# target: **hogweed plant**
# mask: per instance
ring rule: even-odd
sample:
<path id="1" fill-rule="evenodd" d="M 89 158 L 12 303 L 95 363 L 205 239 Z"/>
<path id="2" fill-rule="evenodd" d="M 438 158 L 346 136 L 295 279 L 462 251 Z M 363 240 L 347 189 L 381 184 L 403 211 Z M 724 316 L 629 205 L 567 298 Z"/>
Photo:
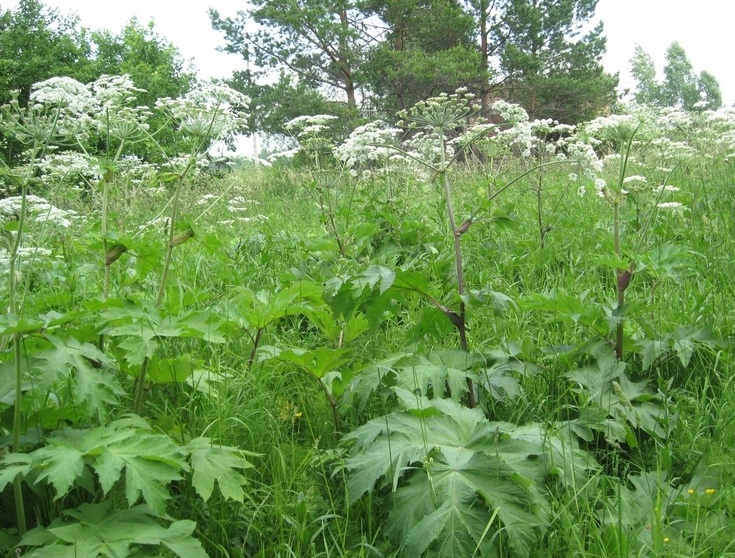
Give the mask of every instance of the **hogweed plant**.
<path id="1" fill-rule="evenodd" d="M 22 329 L 14 332 L 12 326 L 20 321 L 21 308 L 18 300 L 19 270 L 21 251 L 28 212 L 28 188 L 33 176 L 37 160 L 41 158 L 56 134 L 60 111 L 52 107 L 45 107 L 34 104 L 29 108 L 22 110 L 15 101 L 0 110 L 0 124 L 8 134 L 26 148 L 27 163 L 18 175 L 5 168 L 4 176 L 10 179 L 20 191 L 20 203 L 18 209 L 16 227 L 8 227 L 8 222 L 3 218 L 3 239 L 8 255 L 8 300 L 6 325 L 2 341 L 2 349 L 5 350 L 8 334 L 12 340 L 14 367 L 14 408 L 12 428 L 12 451 L 16 453 L 20 452 L 21 421 L 23 373 L 22 358 Z M 22 489 L 22 476 L 16 475 L 12 477 L 18 530 L 21 535 L 26 533 L 26 523 Z"/>
<path id="2" fill-rule="evenodd" d="M 149 529 L 148 535 L 129 537 L 116 553 L 124 557 L 141 545 L 162 545 L 180 556 L 206 556 L 200 543 L 191 537 L 193 522 L 173 522 L 166 529 L 159 523 L 168 521 L 162 502 L 170 498 L 166 485 L 191 472 L 194 489 L 205 502 L 211 496 L 215 478 L 210 475 L 213 462 L 220 470 L 220 488 L 224 498 L 242 501 L 244 478 L 237 470 L 250 466 L 236 448 L 214 448 L 209 438 L 196 438 L 183 447 L 168 436 L 153 433 L 141 418 L 105 425 L 110 407 L 121 411 L 123 390 L 114 373 L 118 368 L 101 341 L 96 346 L 88 342 L 83 328 L 66 330 L 65 325 L 91 318 L 112 334 L 135 331 L 134 325 L 111 327 L 116 316 L 95 315 L 94 308 L 108 308 L 110 267 L 128 248 L 106 225 L 111 184 L 121 172 L 119 165 L 127 148 L 139 140 L 155 141 L 146 124 L 147 110 L 128 106 L 134 90 L 128 77 L 104 77 L 87 86 L 66 78 L 57 78 L 35 85 L 28 108 L 21 108 L 15 100 L 1 109 L 0 120 L 4 133 L 25 149 L 21 166 L 3 169 L 1 177 L 21 194 L 3 201 L 3 238 L 8 256 L 8 314 L 0 323 L 3 353 L 12 341 L 12 360 L 15 371 L 13 397 L 2 400 L 13 407 L 11 452 L 1 456 L 0 490 L 12 481 L 14 487 L 17 535 L 27 535 L 23 482 L 52 485 L 58 499 L 67 499 L 68 493 L 96 494 L 89 484 L 89 466 L 97 469 L 101 499 L 81 497 L 82 505 L 51 524 L 55 533 L 93 523 L 93 517 L 113 517 Z M 31 275 L 30 265 L 44 249 L 27 246 L 29 219 L 33 216 L 66 220 L 70 215 L 28 192 L 32 187 L 47 188 L 65 179 L 82 179 L 92 191 L 99 185 L 102 195 L 101 228 L 105 271 L 101 304 L 63 314 L 53 311 L 35 317 L 23 315 L 21 272 Z M 145 320 L 149 324 L 164 300 L 173 249 L 193 236 L 190 228 L 178 228 L 180 191 L 209 142 L 240 130 L 245 123 L 240 111 L 248 99 L 226 87 L 205 85 L 176 100 L 161 100 L 159 107 L 166 110 L 180 135 L 190 138 L 191 151 L 182 158 L 168 158 L 168 169 L 158 170 L 159 181 L 173 183 L 165 257 L 156 297 Z M 21 541 L 23 545 L 73 544 L 58 552 L 78 552 L 96 557 L 107 536 L 121 541 L 119 532 L 78 532 L 74 537 L 39 535 L 40 526 Z M 141 360 L 132 410 L 142 414 L 149 355 Z M 119 441 L 128 437 L 132 445 L 116 454 L 108 441 L 100 448 L 91 447 L 107 435 Z M 127 485 L 128 513 L 112 509 L 121 482 Z M 45 507 L 44 518 L 51 520 L 62 511 L 55 505 Z M 141 498 L 152 507 L 135 511 L 134 506 Z M 76 166 L 61 172 L 60 161 L 74 162 Z M 172 444 L 167 457 L 162 457 L 164 443 Z M 126 457 L 134 453 L 142 460 L 135 464 Z M 45 446 L 41 442 L 46 436 L 57 440 Z M 51 555 L 42 548 L 30 555 Z M 28 447 L 39 446 L 33 452 L 23 453 Z M 85 448 L 74 445 L 84 439 Z M 92 150 L 102 145 L 102 153 Z M 207 336 L 204 330 L 194 335 Z"/>
<path id="3" fill-rule="evenodd" d="M 670 150 L 666 159 L 660 161 L 666 164 L 663 184 L 652 188 L 645 176 L 632 174 L 629 170 L 634 156 L 633 151 L 643 152 L 653 146 L 657 148 L 663 144 L 665 137 L 645 115 L 634 113 L 597 118 L 586 125 L 580 133 L 593 148 L 610 150 L 607 158 L 617 163 L 616 177 L 610 183 L 599 175 L 595 179 L 595 194 L 612 208 L 612 234 L 614 257 L 616 262 L 616 307 L 615 314 L 618 318 L 615 330 L 615 353 L 620 361 L 624 356 L 624 309 L 626 301 L 626 293 L 636 272 L 637 260 L 648 246 L 652 224 L 660 211 L 671 211 L 683 207 L 680 203 L 666 200 L 665 196 L 679 189 L 668 183 L 687 152 Z M 634 220 L 627 224 L 630 239 L 626 248 L 623 236 L 626 228 L 623 219 L 623 207 L 630 204 L 634 205 L 635 215 Z M 632 240 L 633 228 L 637 228 L 637 241 Z"/>
<path id="4" fill-rule="evenodd" d="M 329 124 L 338 119 L 332 115 L 304 115 L 293 119 L 286 123 L 285 127 L 293 136 L 299 147 L 283 154 L 285 156 L 293 156 L 300 153 L 308 159 L 312 175 L 312 180 L 307 191 L 317 205 L 322 216 L 325 226 L 331 233 L 337 244 L 339 252 L 343 258 L 346 254 L 346 241 L 341 227 L 338 223 L 338 214 L 343 209 L 349 216 L 349 201 L 346 208 L 341 206 L 342 189 L 343 181 L 340 173 L 335 174 L 329 167 L 328 159 L 332 157 L 334 142 Z"/>
<path id="5" fill-rule="evenodd" d="M 397 353 L 356 373 L 349 387 L 350 396 L 361 405 L 381 385 L 387 386 L 402 409 L 372 420 L 345 437 L 352 450 L 345 466 L 348 471 L 348 492 L 351 502 L 377 485 L 392 487 L 391 534 L 397 538 L 408 556 L 488 555 L 507 551 L 526 556 L 546 526 L 548 503 L 539 479 L 555 473 L 569 486 L 581 486 L 588 472 L 598 467 L 591 457 L 578 449 L 575 440 L 559 437 L 537 423 L 521 426 L 489 422 L 483 406 L 478 406 L 478 393 L 486 400 L 501 400 L 521 391 L 509 372 L 526 370 L 510 346 L 481 353 L 469 348 L 466 305 L 478 291 L 469 291 L 465 280 L 462 238 L 477 221 L 477 211 L 463 220 L 458 218 L 450 171 L 473 145 L 492 142 L 494 153 L 531 155 L 534 148 L 545 149 L 521 107 L 505 104 L 497 106 L 509 120 L 506 127 L 474 120 L 478 110 L 472 96 L 461 90 L 424 101 L 399 115 L 409 136 L 399 145 L 391 128 L 358 128 L 338 152 L 346 163 L 374 164 L 376 160 L 387 161 L 391 149 L 413 168 L 438 181 L 451 243 L 457 305 L 454 309 L 443 302 L 444 295 L 432 296 L 428 282 L 419 273 L 373 266 L 354 280 L 358 286 L 369 285 L 383 293 L 393 289 L 414 291 L 429 301 L 449 320 L 459 336 L 459 349 L 435 350 L 425 354 Z M 495 198 L 532 172 L 551 164 L 569 164 L 557 159 L 539 162 L 492 194 Z M 516 467 L 532 454 L 541 458 L 527 469 Z M 367 154 L 372 150 L 381 150 L 381 159 Z"/>

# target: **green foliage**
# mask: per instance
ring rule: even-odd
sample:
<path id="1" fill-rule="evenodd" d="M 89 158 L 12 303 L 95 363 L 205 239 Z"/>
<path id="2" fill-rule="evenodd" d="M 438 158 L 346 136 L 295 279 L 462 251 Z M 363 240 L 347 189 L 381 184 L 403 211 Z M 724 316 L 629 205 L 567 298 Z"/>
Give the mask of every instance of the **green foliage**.
<path id="1" fill-rule="evenodd" d="M 507 3 L 501 25 L 503 42 L 499 45 L 502 73 L 505 78 L 502 87 L 508 100 L 521 104 L 532 118 L 550 118 L 567 123 L 575 123 L 592 118 L 614 103 L 617 78 L 604 73 L 601 62 L 605 47 L 602 23 L 582 35 L 585 24 L 593 18 L 597 0 L 578 0 L 560 3 L 553 1 L 530 2 L 526 0 L 513 0 Z"/>
<path id="2" fill-rule="evenodd" d="M 722 97 L 719 84 L 716 78 L 708 72 L 702 71 L 699 75 L 695 74 L 693 67 L 681 45 L 675 41 L 668 47 L 663 72 L 663 79 L 660 83 L 656 78 L 656 68 L 650 55 L 637 46 L 631 62 L 631 73 L 636 81 L 634 96 L 636 102 L 653 106 L 681 108 L 685 110 L 702 109 L 716 110 L 722 106 Z"/>
<path id="3" fill-rule="evenodd" d="M 392 534 L 400 541 L 405 556 L 418 556 L 427 551 L 429 556 L 474 556 L 478 550 L 486 555 L 503 547 L 505 540 L 516 555 L 526 556 L 544 529 L 548 505 L 543 487 L 546 476 L 559 472 L 554 464 L 556 445 L 567 446 L 535 424 L 520 428 L 513 425 L 488 421 L 478 409 L 469 409 L 451 400 L 422 398 L 402 389 L 396 392 L 407 410 L 393 413 L 372 420 L 347 435 L 344 440 L 351 446 L 351 454 L 345 464 L 350 473 L 347 489 L 351 501 L 355 501 L 378 484 L 392 488 L 389 522 Z M 593 465 L 571 445 L 566 448 L 568 466 L 575 472 L 582 472 Z M 561 481 L 572 481 L 563 475 Z"/>
<path id="4" fill-rule="evenodd" d="M 251 9 L 224 18 L 216 11 L 209 12 L 214 28 L 224 33 L 228 51 L 239 54 L 259 67 L 278 70 L 281 76 L 277 85 L 263 85 L 254 69 L 236 75 L 231 84 L 255 98 L 267 100 L 262 121 L 254 122 L 256 129 L 279 131 L 274 115 L 321 114 L 353 113 L 357 107 L 356 87 L 363 88 L 364 106 L 380 115 L 390 115 L 423 100 L 464 87 L 480 92 L 484 111 L 489 111 L 491 96 L 521 103 L 534 118 L 551 118 L 572 124 L 593 117 L 614 103 L 617 79 L 605 73 L 600 62 L 606 46 L 601 25 L 583 35 L 582 31 L 594 15 L 597 0 L 577 0 L 573 2 L 485 1 L 363 0 L 356 2 L 256 2 Z M 324 90 L 341 91 L 347 110 L 339 110 L 334 103 L 325 103 Z"/>
<path id="5" fill-rule="evenodd" d="M 8 10 L 0 15 L 0 106 L 10 102 L 16 90 L 19 105 L 25 108 L 30 97 L 32 85 L 53 77 L 67 76 L 83 83 L 89 83 L 103 76 L 128 75 L 139 90 L 135 96 L 135 104 L 153 109 L 157 100 L 164 97 L 178 97 L 190 89 L 194 82 L 194 74 L 186 69 L 178 50 L 155 33 L 152 24 L 144 28 L 133 18 L 118 35 L 105 31 L 92 31 L 80 26 L 77 16 L 66 16 L 36 0 L 21 0 L 15 10 Z M 156 132 L 157 145 L 135 146 L 136 154 L 160 160 L 160 146 L 167 146 L 172 154 L 182 145 L 174 145 L 180 140 L 169 131 L 162 131 L 167 119 L 159 116 L 150 122 L 151 132 Z M 15 158 L 17 146 L 11 141 L 2 156 L 7 160 Z M 89 150 L 93 152 L 100 147 L 94 144 Z"/>
<path id="6" fill-rule="evenodd" d="M 111 422 L 105 426 L 86 429 L 62 429 L 49 438 L 49 444 L 24 455 L 8 454 L 3 457 L 3 470 L 0 476 L 0 488 L 4 486 L 18 474 L 29 477 L 35 483 L 46 481 L 55 488 L 55 499 L 62 499 L 78 484 L 90 490 L 88 471 L 94 471 L 103 496 L 111 495 L 114 490 L 121 489 L 130 508 L 143 499 L 152 511 L 159 516 L 165 515 L 167 502 L 173 497 L 168 488 L 171 482 L 181 480 L 188 471 L 193 471 L 192 485 L 205 502 L 211 497 L 215 479 L 224 498 L 242 502 L 244 494 L 241 488 L 247 481 L 238 471 L 251 466 L 236 448 L 213 445 L 208 438 L 196 438 L 183 447 L 166 435 L 155 432 L 149 424 L 140 417 L 132 416 Z"/>
<path id="7" fill-rule="evenodd" d="M 374 95 L 373 103 L 382 114 L 391 115 L 400 110 L 405 110 L 421 100 L 475 84 L 478 80 L 479 57 L 472 45 L 472 20 L 456 1 L 446 0 L 429 2 L 416 0 L 410 2 L 389 0 L 385 1 L 365 1 L 359 6 L 368 15 L 377 14 L 388 27 L 383 40 L 368 50 L 361 68 L 361 76 Z"/>
<path id="8" fill-rule="evenodd" d="M 355 87 L 355 61 L 360 52 L 355 43 L 357 34 L 351 22 L 353 18 L 350 2 L 309 0 L 302 2 L 256 0 L 248 11 L 240 11 L 235 19 L 228 17 L 223 19 L 216 10 L 210 10 L 210 17 L 214 28 L 225 33 L 228 51 L 241 54 L 246 60 L 252 59 L 259 68 L 285 68 L 311 89 L 326 86 L 342 90 L 346 96 L 347 106 L 352 109 L 356 108 Z M 254 31 L 249 22 L 255 22 L 260 27 Z"/>
<path id="9" fill-rule="evenodd" d="M 59 14 L 58 10 L 50 9 L 38 0 L 20 0 L 15 10 L 7 10 L 0 14 L 0 105 L 11 101 L 11 91 L 20 91 L 19 97 L 23 105 L 27 103 L 31 90 L 31 85 L 55 76 L 70 76 L 82 81 L 88 81 L 96 77 L 90 66 L 91 48 L 86 30 L 78 26 L 78 18 Z"/>
<path id="10" fill-rule="evenodd" d="M 480 107 L 462 93 L 431 99 L 405 114 L 410 137 L 377 123 L 350 137 L 354 178 L 329 158 L 321 168 L 252 167 L 218 179 L 162 169 L 140 183 L 111 161 L 103 161 L 104 176 L 84 193 L 69 187 L 60 162 L 47 163 L 56 173 L 42 173 L 47 199 L 2 199 L 0 261 L 8 256 L 10 271 L 0 290 L 9 312 L 0 316 L 0 486 L 0 553 L 45 556 L 397 556 L 727 556 L 732 550 L 733 472 L 725 465 L 735 460 L 731 288 L 731 170 L 725 157 L 734 125 L 725 111 L 705 120 L 702 114 L 644 112 L 596 120 L 576 132 L 529 121 L 521 107 L 496 103 L 507 125 L 465 126 Z M 29 195 L 36 188 L 35 173 L 10 169 L 0 173 Z M 325 136 L 319 127 L 301 145 L 323 149 Z M 65 225 L 50 218 L 61 208 L 74 208 L 84 219 L 65 212 Z M 482 153 L 464 146 L 482 136 Z M 130 391 L 142 404 L 130 415 Z M 563 150 L 547 136 L 563 133 Z M 306 116 L 301 131 L 318 121 Z M 611 162 L 598 153 L 620 154 Z"/>
<path id="11" fill-rule="evenodd" d="M 254 101 L 250 114 L 249 129 L 262 131 L 269 134 L 280 135 L 290 135 L 284 124 L 302 115 L 326 114 L 338 117 L 340 124 L 346 127 L 357 117 L 354 111 L 344 104 L 330 99 L 318 90 L 282 72 L 275 83 L 258 84 L 253 74 L 248 71 L 243 72 L 235 72 L 228 82 L 233 88 L 244 93 Z"/>
<path id="12" fill-rule="evenodd" d="M 165 526 L 156 521 L 156 516 L 147 507 L 142 505 L 123 510 L 113 508 L 110 502 L 96 504 L 83 504 L 78 509 L 65 512 L 64 517 L 56 520 L 45 528 L 38 528 L 26 534 L 19 544 L 31 548 L 26 555 L 39 558 L 84 556 L 95 558 L 99 556 L 111 558 L 123 558 L 129 556 L 140 556 L 146 546 L 164 547 L 180 558 L 204 558 L 208 556 L 200 542 L 192 536 L 196 525 L 191 521 L 174 521 Z"/>
<path id="13" fill-rule="evenodd" d="M 156 34 L 152 22 L 143 27 L 136 19 L 131 19 L 117 35 L 107 31 L 95 31 L 91 33 L 95 56 L 91 61 L 95 76 L 108 75 L 129 75 L 135 86 L 141 90 L 136 93 L 136 104 L 154 109 L 157 100 L 165 97 L 174 98 L 179 97 L 191 89 L 195 80 L 195 74 L 187 67 L 177 48 Z M 136 153 L 148 159 L 160 160 L 160 146 L 164 146 L 171 155 L 186 149 L 180 138 L 170 130 L 166 130 L 166 117 L 159 114 L 150 121 L 150 129 L 156 132 L 156 145 L 135 148 Z"/>
<path id="14" fill-rule="evenodd" d="M 636 382 L 630 380 L 625 373 L 626 363 L 617 361 L 612 351 L 604 347 L 594 349 L 596 360 L 592 365 L 566 373 L 566 377 L 577 386 L 571 389 L 580 395 L 579 407 L 581 420 L 572 423 L 572 429 L 582 439 L 589 442 L 593 439 L 592 431 L 602 432 L 608 442 L 615 444 L 626 443 L 633 448 L 637 448 L 638 442 L 633 429 L 639 430 L 658 440 L 663 440 L 668 436 L 676 418 L 668 416 L 661 396 L 645 380 Z"/>

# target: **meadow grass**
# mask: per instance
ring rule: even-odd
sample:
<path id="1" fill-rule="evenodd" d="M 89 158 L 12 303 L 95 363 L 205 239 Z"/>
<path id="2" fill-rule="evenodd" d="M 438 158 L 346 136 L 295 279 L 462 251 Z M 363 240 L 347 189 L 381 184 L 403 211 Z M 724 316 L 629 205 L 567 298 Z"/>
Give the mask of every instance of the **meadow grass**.
<path id="1" fill-rule="evenodd" d="M 201 176 L 182 187 L 179 220 L 193 228 L 193 238 L 174 253 L 163 308 L 169 314 L 214 309 L 223 319 L 224 341 L 214 343 L 197 337 L 175 336 L 160 340 L 159 353 L 190 359 L 197 372 L 190 381 L 151 385 L 145 413 L 153 426 L 184 442 L 204 433 L 223 444 L 254 452 L 243 504 L 215 495 L 203 506 L 192 489 L 183 486 L 169 505 L 173 517 L 196 520 L 198 537 L 211 556 L 394 556 L 399 549 L 385 522 L 390 509 L 389 489 L 380 488 L 348 507 L 343 434 L 395 409 L 395 396 L 381 387 L 361 405 L 343 396 L 338 379 L 329 386 L 335 400 L 331 405 L 313 363 L 278 358 L 277 350 L 350 349 L 337 368 L 345 379 L 401 350 L 419 354 L 458 347 L 457 334 L 445 316 L 415 292 L 391 301 L 362 300 L 365 313 L 376 304 L 375 323 L 350 340 L 331 336 L 303 306 L 328 311 L 329 304 L 293 299 L 282 312 L 267 305 L 286 289 L 304 283 L 326 291 L 333 280 L 346 281 L 373 265 L 419 272 L 442 304 L 457 303 L 453 256 L 444 200 L 436 182 L 413 180 L 397 183 L 344 178 L 324 194 L 333 201 L 326 214 L 312 170 L 287 166 L 247 168 L 220 178 Z M 599 432 L 581 445 L 601 466 L 574 490 L 552 478 L 544 479 L 549 495 L 546 527 L 539 535 L 530 555 L 554 557 L 735 556 L 730 511 L 735 505 L 735 390 L 731 336 L 735 322 L 733 306 L 733 188 L 731 163 L 713 160 L 701 165 L 695 160 L 678 167 L 670 177 L 688 211 L 658 211 L 648 225 L 633 195 L 623 206 L 623 245 L 640 261 L 626 298 L 626 370 L 632 381 L 649 381 L 662 404 L 668 434 L 660 439 L 638 428 L 628 443 L 611 443 Z M 584 396 L 566 374 L 594 360 L 579 347 L 610 335 L 578 314 L 587 309 L 614 317 L 616 281 L 610 207 L 592 193 L 580 197 L 566 169 L 531 173 L 485 207 L 462 240 L 467 292 L 486 292 L 468 302 L 468 346 L 479 353 L 513 345 L 518 360 L 530 364 L 524 373 L 513 372 L 519 393 L 487 400 L 482 410 L 493 420 L 516 424 L 539 423 L 562 436 L 572 436 L 563 425 L 579 416 Z M 103 290 L 95 239 L 100 200 L 91 192 L 56 191 L 53 203 L 86 216 L 68 230 L 44 233 L 43 242 L 53 254 L 24 272 L 24 313 L 71 312 Z M 149 299 L 157 287 L 168 223 L 161 218 L 168 192 L 112 183 L 109 228 L 138 242 L 113 270 L 111 296 L 134 301 Z M 459 166 L 450 174 L 458 219 L 469 217 L 494 189 L 487 167 Z M 237 305 L 258 305 L 274 314 L 261 329 L 238 313 Z M 635 344 L 648 340 L 670 347 L 648 362 Z M 67 327 L 77 339 L 94 342 L 99 332 L 84 322 Z M 519 175 L 524 169 L 502 160 L 504 174 Z M 132 394 L 133 372 L 123 368 L 124 385 Z M 498 555 L 514 555 L 507 545 L 498 545 Z"/>

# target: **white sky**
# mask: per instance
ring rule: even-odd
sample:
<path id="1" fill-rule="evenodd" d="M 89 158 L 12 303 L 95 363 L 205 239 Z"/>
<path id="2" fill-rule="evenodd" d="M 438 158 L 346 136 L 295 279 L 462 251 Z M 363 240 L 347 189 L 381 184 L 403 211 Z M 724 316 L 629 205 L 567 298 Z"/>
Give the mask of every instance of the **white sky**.
<path id="1" fill-rule="evenodd" d="M 706 69 L 720 81 L 725 105 L 732 105 L 735 98 L 735 33 L 732 26 L 735 0 L 599 0 L 597 16 L 604 21 L 608 50 L 603 62 L 608 72 L 620 72 L 621 87 L 632 87 L 628 72 L 629 64 L 636 43 L 652 56 L 661 70 L 666 49 L 673 41 L 678 41 L 685 50 L 697 73 Z M 117 33 L 133 15 L 144 25 L 153 19 L 157 33 L 177 47 L 185 58 L 193 60 L 202 78 L 228 77 L 234 69 L 244 69 L 244 61 L 235 55 L 217 52 L 216 47 L 225 45 L 222 35 L 212 29 L 207 13 L 209 7 L 217 8 L 222 16 L 234 16 L 237 10 L 246 7 L 246 0 L 129 0 L 101 2 L 97 0 L 44 0 L 47 6 L 59 8 L 62 14 L 73 12 L 79 14 L 82 25 L 94 29 L 108 29 Z M 17 4 L 16 0 L 0 1 L 0 9 L 13 9 Z"/>

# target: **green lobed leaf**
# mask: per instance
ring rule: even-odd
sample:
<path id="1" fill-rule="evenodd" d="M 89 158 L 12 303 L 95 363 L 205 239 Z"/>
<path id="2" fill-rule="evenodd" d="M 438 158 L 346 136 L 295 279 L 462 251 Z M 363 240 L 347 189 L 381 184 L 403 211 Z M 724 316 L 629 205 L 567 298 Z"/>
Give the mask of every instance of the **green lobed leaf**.
<path id="1" fill-rule="evenodd" d="M 55 500 L 65 496 L 73 486 L 76 481 L 83 473 L 85 464 L 83 452 L 59 439 L 51 439 L 49 445 L 40 448 L 32 454 L 40 472 L 37 480 L 41 481 L 46 479 L 53 485 L 56 490 Z"/>
<path id="2" fill-rule="evenodd" d="M 110 440 L 104 440 L 104 445 L 99 448 L 99 456 L 92 462 L 104 492 L 108 493 L 124 471 L 126 497 L 130 506 L 134 505 L 141 496 L 156 513 L 164 515 L 167 500 L 171 497 L 167 485 L 172 481 L 181 479 L 181 471 L 189 470 L 182 451 L 168 436 L 130 429 L 124 437 L 115 436 Z"/>
<path id="3" fill-rule="evenodd" d="M 212 444 L 209 438 L 200 437 L 191 440 L 186 447 L 190 454 L 191 468 L 193 472 L 192 481 L 194 488 L 204 501 L 208 501 L 212 494 L 216 481 L 224 498 L 242 503 L 244 498 L 243 486 L 247 483 L 247 479 L 238 471 L 251 468 L 252 464 L 245 459 L 241 451 L 236 448 Z"/>
<path id="4" fill-rule="evenodd" d="M 83 504 L 78 508 L 64 512 L 64 518 L 55 521 L 45 530 L 37 529 L 27 534 L 21 541 L 21 545 L 29 546 L 46 545 L 28 552 L 28 556 L 39 556 L 44 557 L 67 556 L 93 558 L 100 556 L 112 558 L 123 558 L 132 554 L 141 546 L 164 546 L 181 558 L 206 558 L 207 554 L 199 541 L 192 537 L 196 524 L 192 521 L 175 521 L 167 526 L 162 525 L 147 506 L 136 506 L 124 510 L 113 508 L 109 501 L 97 504 Z"/>
<path id="5" fill-rule="evenodd" d="M 34 355 L 33 366 L 40 375 L 40 389 L 44 391 L 51 390 L 59 382 L 66 382 L 71 373 L 72 397 L 75 404 L 84 406 L 87 416 L 101 415 L 104 420 L 108 405 L 115 405 L 125 392 L 111 372 L 113 368 L 112 361 L 92 343 L 81 343 L 73 337 L 64 339 L 50 335 L 46 337 L 55 348 L 40 351 Z"/>

